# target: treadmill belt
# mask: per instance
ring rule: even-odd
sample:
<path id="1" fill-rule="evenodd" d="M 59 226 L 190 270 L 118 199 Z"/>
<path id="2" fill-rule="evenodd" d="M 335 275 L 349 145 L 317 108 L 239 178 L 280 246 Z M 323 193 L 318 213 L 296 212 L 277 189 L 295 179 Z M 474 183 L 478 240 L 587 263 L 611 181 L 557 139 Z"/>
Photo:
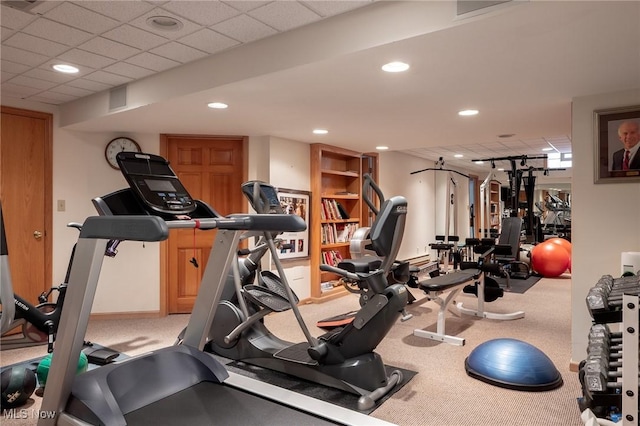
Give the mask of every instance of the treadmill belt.
<path id="1" fill-rule="evenodd" d="M 339 424 L 260 397 L 226 385 L 210 382 L 203 382 L 149 405 L 125 415 L 127 424 L 140 426 L 147 425 L 151 426 L 168 425 L 230 425 L 237 426 L 246 425 L 257 426 L 290 425 L 295 426 L 306 425 L 334 425 Z"/>

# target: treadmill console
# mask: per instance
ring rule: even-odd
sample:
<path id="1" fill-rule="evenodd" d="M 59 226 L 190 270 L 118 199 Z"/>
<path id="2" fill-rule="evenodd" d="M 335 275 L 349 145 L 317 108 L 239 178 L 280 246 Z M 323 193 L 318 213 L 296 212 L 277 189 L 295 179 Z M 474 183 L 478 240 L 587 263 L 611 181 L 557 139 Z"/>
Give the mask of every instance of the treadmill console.
<path id="1" fill-rule="evenodd" d="M 259 181 L 249 181 L 242 184 L 242 191 L 249 201 L 256 212 L 263 214 L 282 214 L 283 210 L 278 197 L 277 190 L 272 185 Z"/>
<path id="2" fill-rule="evenodd" d="M 122 172 L 130 187 L 149 209 L 158 213 L 175 215 L 192 213 L 196 209 L 197 205 L 182 184 L 169 165 L 168 161 L 162 157 L 153 154 L 126 152 L 119 152 L 116 158 Z"/>

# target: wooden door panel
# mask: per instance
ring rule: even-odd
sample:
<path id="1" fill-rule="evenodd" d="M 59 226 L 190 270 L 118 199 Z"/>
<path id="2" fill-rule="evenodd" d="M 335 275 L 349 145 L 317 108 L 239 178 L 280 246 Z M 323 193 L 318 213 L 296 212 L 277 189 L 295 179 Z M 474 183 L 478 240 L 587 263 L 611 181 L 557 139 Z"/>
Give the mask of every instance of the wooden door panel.
<path id="1" fill-rule="evenodd" d="M 245 208 L 240 187 L 246 175 L 244 164 L 244 138 L 225 138 L 190 136 L 166 136 L 167 159 L 185 187 L 194 198 L 204 201 L 223 215 L 240 212 Z M 191 311 L 199 285 L 215 236 L 216 231 L 173 230 L 168 243 L 168 254 L 167 307 L 169 313 L 187 313 Z M 200 268 L 195 268 L 190 261 L 194 256 Z"/>
<path id="2" fill-rule="evenodd" d="M 0 150 L 0 197 L 3 203 L 3 212 L 13 286 L 15 292 L 33 304 L 37 304 L 37 296 L 51 287 L 51 152 L 52 116 L 48 114 L 5 107 L 2 107 Z M 40 233 L 40 237 L 34 236 L 36 232 Z"/>

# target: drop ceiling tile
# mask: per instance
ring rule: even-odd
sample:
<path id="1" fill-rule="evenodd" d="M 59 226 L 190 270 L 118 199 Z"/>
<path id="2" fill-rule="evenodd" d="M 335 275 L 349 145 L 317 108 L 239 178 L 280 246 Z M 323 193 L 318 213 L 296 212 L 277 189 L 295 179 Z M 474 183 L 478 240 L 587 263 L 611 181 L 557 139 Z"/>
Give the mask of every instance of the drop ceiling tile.
<path id="1" fill-rule="evenodd" d="M 0 81 L 4 83 L 6 81 L 16 76 L 18 74 L 11 73 L 3 70 L 1 71 L 0 72 Z"/>
<path id="2" fill-rule="evenodd" d="M 0 30 L 0 37 L 3 43 L 11 36 L 16 33 L 16 30 L 13 30 L 5 27 L 1 27 Z"/>
<path id="3" fill-rule="evenodd" d="M 27 65 L 13 62 L 6 60 L 5 55 L 5 50 L 3 47 L 2 52 L 3 57 L 0 63 L 0 68 L 3 72 L 5 71 L 10 73 L 19 74 L 25 72 L 31 68 Z"/>
<path id="4" fill-rule="evenodd" d="M 14 84 L 10 81 L 3 84 L 2 87 L 2 97 L 7 96 L 21 98 L 25 98 L 36 94 L 42 91 L 33 87 L 29 87 L 16 84 Z"/>
<path id="5" fill-rule="evenodd" d="M 71 101 L 77 98 L 74 96 L 49 91 L 47 92 L 41 93 L 36 96 L 31 97 L 30 100 L 51 104 L 55 104 L 56 105 Z"/>
<path id="6" fill-rule="evenodd" d="M 79 46 L 77 48 L 107 57 L 120 60 L 130 57 L 140 52 L 140 49 L 125 45 L 121 43 L 101 37 L 96 37 Z"/>
<path id="7" fill-rule="evenodd" d="M 27 34 L 19 32 L 4 42 L 3 45 L 11 46 L 23 49 L 44 55 L 50 55 L 55 56 L 69 49 L 68 46 L 45 39 Z"/>
<path id="8" fill-rule="evenodd" d="M 157 72 L 163 71 L 174 67 L 180 65 L 180 62 L 174 61 L 148 52 L 144 52 L 127 59 L 125 62 L 156 71 Z"/>
<path id="9" fill-rule="evenodd" d="M 76 87 L 88 90 L 94 92 L 99 92 L 107 89 L 111 87 L 111 85 L 81 78 L 82 79 L 76 79 L 66 84 L 69 86 Z"/>
<path id="10" fill-rule="evenodd" d="M 154 73 L 154 71 L 147 69 L 134 65 L 122 62 L 119 62 L 104 68 L 105 71 L 115 74 L 127 77 L 134 79 L 139 79 Z"/>
<path id="11" fill-rule="evenodd" d="M 66 26 L 57 22 L 42 18 L 26 26 L 23 30 L 26 33 L 39 37 L 55 41 L 70 46 L 75 46 L 84 42 L 94 36 L 90 33 Z"/>
<path id="12" fill-rule="evenodd" d="M 308 7 L 323 17 L 327 17 L 343 13 L 372 3 L 371 1 L 302 1 L 301 3 Z"/>
<path id="13" fill-rule="evenodd" d="M 213 54 L 239 44 L 239 42 L 215 31 L 206 28 L 201 30 L 180 39 L 179 42 L 194 48 Z"/>
<path id="14" fill-rule="evenodd" d="M 131 21 L 129 24 L 142 30 L 150 32 L 167 39 L 174 40 L 196 31 L 201 27 L 188 19 L 187 19 L 162 9 L 157 8 L 146 13 L 142 16 Z M 172 18 L 178 20 L 182 23 L 182 27 L 176 30 L 170 29 L 159 29 L 152 26 L 147 23 L 147 20 L 156 16 Z"/>
<path id="15" fill-rule="evenodd" d="M 163 5 L 162 8 L 178 15 L 186 18 L 201 25 L 210 26 L 231 18 L 240 14 L 238 10 L 222 2 L 190 1 L 174 1 Z"/>
<path id="16" fill-rule="evenodd" d="M 125 7 L 118 1 L 79 1 L 78 4 L 84 8 L 92 10 L 101 14 L 122 22 L 127 22 L 137 17 L 142 15 L 155 7 L 154 5 L 144 1 L 129 1 Z"/>
<path id="17" fill-rule="evenodd" d="M 249 1 L 251 0 L 243 1 L 231 0 L 229 1 L 224 1 L 222 2 L 240 11 L 245 12 L 255 9 L 271 2 L 272 1 Z"/>
<path id="18" fill-rule="evenodd" d="M 31 14 L 2 4 L 0 10 L 0 21 L 2 26 L 11 29 L 21 29 L 29 23 L 37 19 L 37 16 Z"/>
<path id="19" fill-rule="evenodd" d="M 120 24 L 118 21 L 79 6 L 70 2 L 63 2 L 60 6 L 53 9 L 45 15 L 48 19 L 86 31 L 95 34 L 99 34 L 112 28 Z"/>
<path id="20" fill-rule="evenodd" d="M 11 84 L 22 85 L 32 87 L 39 90 L 47 90 L 57 85 L 57 83 L 52 82 L 25 76 L 26 75 L 19 75 L 10 80 Z"/>
<path id="21" fill-rule="evenodd" d="M 56 87 L 49 91 L 49 93 L 57 93 L 65 95 L 72 96 L 78 98 L 84 97 L 90 95 L 96 91 L 88 90 L 84 89 L 67 85 L 61 85 Z"/>
<path id="22" fill-rule="evenodd" d="M 29 66 L 37 66 L 46 61 L 48 57 L 43 55 L 18 49 L 8 46 L 2 46 L 2 59 L 7 60 L 12 62 Z"/>
<path id="23" fill-rule="evenodd" d="M 212 26 L 212 29 L 241 42 L 246 43 L 273 35 L 277 33 L 277 31 L 271 27 L 247 15 L 241 15 Z"/>
<path id="24" fill-rule="evenodd" d="M 171 42 L 151 50 L 149 52 L 183 63 L 189 62 L 208 56 L 205 52 L 198 50 L 176 42 Z"/>
<path id="25" fill-rule="evenodd" d="M 99 70 L 86 76 L 85 79 L 98 82 L 110 86 L 115 86 L 127 83 L 133 79 L 122 76 L 117 75 L 103 71 Z"/>
<path id="26" fill-rule="evenodd" d="M 50 69 L 38 68 L 33 68 L 23 74 L 25 76 L 60 84 L 70 81 L 78 77 L 77 75 L 67 74 L 56 72 Z"/>
<path id="27" fill-rule="evenodd" d="M 139 29 L 130 25 L 124 25 L 120 26 L 101 35 L 108 39 L 130 46 L 143 50 L 147 50 L 158 46 L 166 42 L 168 38 L 161 37 L 150 32 Z"/>
<path id="28" fill-rule="evenodd" d="M 73 49 L 59 55 L 59 59 L 83 66 L 87 66 L 92 68 L 97 69 L 107 66 L 115 62 L 114 59 L 99 55 L 80 49 Z"/>
<path id="29" fill-rule="evenodd" d="M 320 20 L 320 16 L 309 9 L 298 3 L 291 4 L 290 2 L 273 2 L 254 10 L 248 12 L 249 15 L 274 28 L 280 31 L 285 31 Z"/>

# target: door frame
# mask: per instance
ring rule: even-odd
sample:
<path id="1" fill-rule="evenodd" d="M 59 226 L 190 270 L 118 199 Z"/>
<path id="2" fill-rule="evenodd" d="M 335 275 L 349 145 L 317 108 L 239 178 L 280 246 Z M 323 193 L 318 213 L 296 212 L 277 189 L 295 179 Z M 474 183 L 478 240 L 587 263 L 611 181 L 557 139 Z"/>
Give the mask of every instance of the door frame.
<path id="1" fill-rule="evenodd" d="M 5 114 L 9 114 L 44 120 L 45 124 L 44 147 L 44 169 L 43 176 L 44 180 L 43 184 L 44 192 L 44 245 L 44 274 L 43 291 L 48 291 L 52 286 L 53 278 L 52 274 L 53 268 L 52 253 L 53 231 L 52 233 L 53 221 L 52 217 L 53 211 L 53 196 L 52 198 L 53 185 L 53 114 L 49 113 L 6 106 L 2 105 L 0 108 L 0 113 Z M 0 165 L 2 154 L 0 149 Z M 26 227 L 30 224 L 24 224 Z"/>
<path id="2" fill-rule="evenodd" d="M 167 158 L 168 154 L 168 148 L 169 138 L 177 137 L 192 138 L 190 139 L 198 138 L 211 140 L 222 139 L 235 139 L 242 140 L 243 148 L 243 169 L 242 171 L 243 181 L 246 181 L 248 177 L 248 158 L 249 138 L 245 136 L 201 135 L 181 134 L 160 134 L 159 147 L 159 152 L 162 157 Z M 169 259 L 168 240 L 160 242 L 160 259 L 159 266 L 160 270 L 159 297 L 160 304 L 159 309 L 159 317 L 168 316 L 168 302 L 169 284 L 167 279 L 169 270 Z"/>

